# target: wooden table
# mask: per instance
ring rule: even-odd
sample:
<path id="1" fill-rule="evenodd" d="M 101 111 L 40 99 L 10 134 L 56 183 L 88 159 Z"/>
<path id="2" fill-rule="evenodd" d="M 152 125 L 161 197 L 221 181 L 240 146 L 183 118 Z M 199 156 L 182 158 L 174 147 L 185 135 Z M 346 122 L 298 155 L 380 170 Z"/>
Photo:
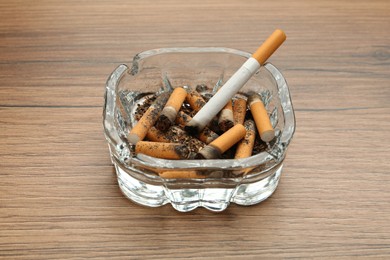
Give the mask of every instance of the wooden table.
<path id="1" fill-rule="evenodd" d="M 388 0 L 352 1 L 263 1 L 215 0 L 202 3 L 198 0 L 184 1 L 37 1 L 5 0 L 0 2 L 0 259 L 76 259 L 85 258 L 118 259 L 229 258 L 329 258 L 390 258 L 390 4 Z M 152 48 L 182 46 L 223 46 L 252 52 L 276 28 L 283 28 L 289 38 L 270 60 L 282 70 L 289 84 L 296 113 L 297 130 L 286 160 L 281 183 L 273 196 L 259 205 L 248 207 L 233 205 L 218 215 L 201 208 L 189 213 L 178 213 L 169 205 L 159 208 L 147 208 L 139 206 L 126 199 L 119 190 L 102 129 L 102 111 L 105 80 L 117 65 L 130 62 L 135 53 Z"/>

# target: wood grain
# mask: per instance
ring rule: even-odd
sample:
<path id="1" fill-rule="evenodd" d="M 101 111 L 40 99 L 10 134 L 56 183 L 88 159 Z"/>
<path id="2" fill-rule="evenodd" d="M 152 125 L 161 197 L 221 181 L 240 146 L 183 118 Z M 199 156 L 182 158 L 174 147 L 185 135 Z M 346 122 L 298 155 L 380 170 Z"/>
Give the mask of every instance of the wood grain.
<path id="1" fill-rule="evenodd" d="M 237 0 L 187 1 L 170 0 L 166 1 L 37 1 L 29 3 L 19 0 L 3 0 L 0 6 L 0 259 L 78 259 L 82 258 L 111 259 L 162 259 L 185 258 L 202 259 L 315 258 L 390 258 L 390 83 L 390 4 L 387 0 L 355 1 L 342 0 L 320 1 L 241 1 Z M 129 63 L 136 53 L 152 48 L 182 46 L 223 46 L 252 52 L 276 28 L 285 29 L 287 41 L 270 60 L 282 70 L 289 83 L 296 113 L 297 130 L 286 160 L 281 183 L 272 197 L 259 205 L 248 207 L 232 205 L 225 211 L 217 214 L 201 209 L 185 214 L 176 212 L 169 206 L 158 208 L 145 208 L 130 202 L 120 193 L 103 135 L 101 120 L 105 79 L 112 70 L 121 63 Z"/>

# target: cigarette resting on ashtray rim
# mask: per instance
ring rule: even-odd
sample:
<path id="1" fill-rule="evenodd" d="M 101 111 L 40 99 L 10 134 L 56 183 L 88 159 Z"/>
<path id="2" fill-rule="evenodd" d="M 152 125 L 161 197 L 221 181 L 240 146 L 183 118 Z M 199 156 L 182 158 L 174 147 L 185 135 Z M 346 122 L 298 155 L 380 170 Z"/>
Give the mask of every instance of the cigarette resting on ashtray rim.
<path id="1" fill-rule="evenodd" d="M 189 133 L 194 134 L 200 131 L 211 121 L 214 116 L 218 114 L 227 103 L 258 70 L 280 45 L 285 41 L 286 37 L 285 33 L 282 30 L 276 29 L 257 50 L 233 75 L 209 101 L 201 108 L 187 125 L 185 128 Z"/>

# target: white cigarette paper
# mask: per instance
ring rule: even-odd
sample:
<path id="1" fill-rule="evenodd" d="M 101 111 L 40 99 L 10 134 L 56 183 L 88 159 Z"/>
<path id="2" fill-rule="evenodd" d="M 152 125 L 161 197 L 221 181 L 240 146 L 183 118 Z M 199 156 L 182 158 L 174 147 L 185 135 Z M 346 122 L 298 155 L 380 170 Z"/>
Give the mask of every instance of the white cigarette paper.
<path id="1" fill-rule="evenodd" d="M 191 120 L 190 124 L 195 126 L 196 125 L 199 130 L 203 129 L 211 120 L 215 115 L 217 115 L 226 104 L 242 87 L 252 76 L 260 67 L 259 62 L 255 58 L 251 57 L 246 61 L 220 89 L 203 107 Z"/>
<path id="2" fill-rule="evenodd" d="M 286 36 L 282 30 L 275 30 L 257 50 L 233 75 L 221 88 L 197 113 L 186 126 L 186 130 L 190 132 L 199 132 L 210 122 L 215 115 L 217 115 L 226 104 L 260 68 L 261 66 L 284 41 Z"/>

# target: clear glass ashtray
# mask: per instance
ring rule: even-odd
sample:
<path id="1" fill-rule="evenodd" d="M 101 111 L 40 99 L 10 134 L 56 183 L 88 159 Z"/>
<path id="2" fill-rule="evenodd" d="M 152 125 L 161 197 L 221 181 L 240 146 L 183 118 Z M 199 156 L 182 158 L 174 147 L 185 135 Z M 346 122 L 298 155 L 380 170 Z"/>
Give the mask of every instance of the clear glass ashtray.
<path id="1" fill-rule="evenodd" d="M 137 108 L 149 95 L 169 91 L 178 86 L 189 86 L 194 88 L 200 85 L 209 86 L 211 90 L 222 85 L 252 55 L 242 51 L 225 48 L 164 48 L 145 51 L 134 56 L 131 66 L 121 65 L 116 68 L 107 80 L 103 116 L 104 131 L 109 147 L 112 162 L 115 167 L 119 186 L 124 195 L 136 203 L 151 207 L 157 207 L 170 203 L 176 210 L 184 212 L 203 207 L 213 211 L 223 211 L 231 202 L 241 205 L 253 205 L 267 199 L 276 189 L 281 176 L 284 158 L 295 130 L 295 118 L 288 87 L 284 77 L 276 67 L 267 62 L 240 90 L 241 94 L 257 92 L 262 98 L 275 130 L 275 138 L 267 144 L 264 150 L 247 158 L 240 159 L 182 160 L 159 159 L 142 154 L 135 154 L 127 139 L 128 134 L 137 122 L 136 117 Z M 196 172 L 201 177 L 187 178 L 165 178 L 160 174 L 166 172 L 185 173 Z"/>

